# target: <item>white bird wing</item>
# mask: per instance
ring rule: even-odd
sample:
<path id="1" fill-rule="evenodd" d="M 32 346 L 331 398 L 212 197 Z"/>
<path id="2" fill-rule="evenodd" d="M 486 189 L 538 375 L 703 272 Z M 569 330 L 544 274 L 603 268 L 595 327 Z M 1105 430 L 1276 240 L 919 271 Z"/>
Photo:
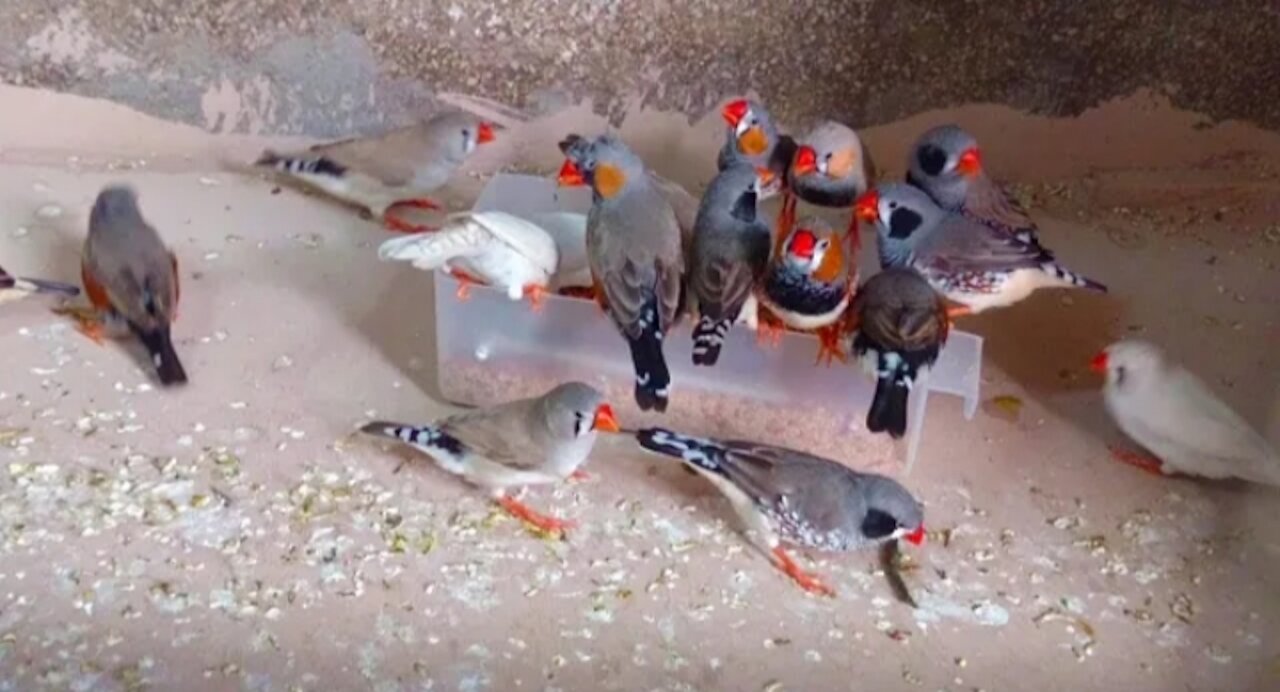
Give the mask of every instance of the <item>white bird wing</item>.
<path id="1" fill-rule="evenodd" d="M 482 212 L 464 212 L 448 216 L 450 220 L 458 220 L 482 228 L 495 238 L 507 244 L 549 276 L 555 273 L 559 260 L 559 252 L 555 238 L 545 229 L 534 222 L 500 211 L 486 211 Z"/>
<path id="2" fill-rule="evenodd" d="M 1163 460 L 1193 473 L 1201 470 L 1204 460 L 1217 462 L 1221 468 L 1238 477 L 1259 482 L 1280 483 L 1280 462 L 1274 449 L 1242 418 L 1223 402 L 1199 379 L 1185 369 L 1173 368 L 1155 394 L 1153 401 L 1142 402 L 1148 409 L 1145 415 L 1131 416 L 1131 422 L 1141 427 L 1133 437 L 1156 452 L 1159 448 L 1178 450 L 1181 457 Z"/>

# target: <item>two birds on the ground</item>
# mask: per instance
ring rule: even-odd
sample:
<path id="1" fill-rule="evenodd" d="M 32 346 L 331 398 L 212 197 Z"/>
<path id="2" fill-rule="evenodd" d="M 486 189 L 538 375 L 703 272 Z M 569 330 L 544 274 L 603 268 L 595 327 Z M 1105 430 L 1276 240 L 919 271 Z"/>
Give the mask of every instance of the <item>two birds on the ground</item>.
<path id="1" fill-rule="evenodd" d="M 724 441 L 686 436 L 658 427 L 631 433 L 644 449 L 678 459 L 709 481 L 725 495 L 745 525 L 747 537 L 803 588 L 818 593 L 833 594 L 830 587 L 798 566 L 782 544 L 828 551 L 848 551 L 902 538 L 919 544 L 924 538 L 922 505 L 901 485 L 888 477 L 856 472 L 836 462 L 793 450 L 745 441 Z M 363 433 L 404 443 L 429 456 L 439 467 L 489 492 L 501 507 L 539 530 L 550 533 L 564 533 L 573 523 L 540 513 L 508 494 L 521 486 L 553 484 L 581 474 L 580 467 L 587 460 L 599 433 L 622 431 L 602 393 L 585 384 L 572 382 L 560 385 L 541 396 L 456 414 L 428 426 L 376 421 L 362 426 Z"/>

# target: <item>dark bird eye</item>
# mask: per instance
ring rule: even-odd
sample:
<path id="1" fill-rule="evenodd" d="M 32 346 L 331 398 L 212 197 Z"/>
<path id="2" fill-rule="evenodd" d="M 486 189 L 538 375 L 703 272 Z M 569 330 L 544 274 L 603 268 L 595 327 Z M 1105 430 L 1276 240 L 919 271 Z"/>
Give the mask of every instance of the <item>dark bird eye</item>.
<path id="1" fill-rule="evenodd" d="M 921 215 L 907 208 L 901 208 L 895 210 L 891 213 L 889 227 L 889 237 L 897 239 L 904 239 L 910 236 L 922 223 L 923 219 Z"/>
<path id="2" fill-rule="evenodd" d="M 470 132 L 467 128 L 462 131 L 463 137 L 469 139 L 470 137 Z"/>
<path id="3" fill-rule="evenodd" d="M 1126 374 L 1126 370 L 1124 366 L 1118 366 L 1115 368 L 1116 376 L 1116 382 L 1117 386 L 1123 385 L 1125 378 Z"/>
<path id="4" fill-rule="evenodd" d="M 889 207 L 892 211 L 892 209 L 897 209 L 898 207 L 898 203 L 893 201 L 889 201 Z"/>
<path id="5" fill-rule="evenodd" d="M 917 154 L 918 162 L 922 171 L 928 175 L 933 176 L 939 175 L 945 166 L 947 159 L 946 153 L 941 149 L 932 145 L 925 145 L 920 148 Z"/>
<path id="6" fill-rule="evenodd" d="M 833 152 L 827 152 L 824 157 L 824 160 L 829 161 L 831 160 L 833 156 Z"/>

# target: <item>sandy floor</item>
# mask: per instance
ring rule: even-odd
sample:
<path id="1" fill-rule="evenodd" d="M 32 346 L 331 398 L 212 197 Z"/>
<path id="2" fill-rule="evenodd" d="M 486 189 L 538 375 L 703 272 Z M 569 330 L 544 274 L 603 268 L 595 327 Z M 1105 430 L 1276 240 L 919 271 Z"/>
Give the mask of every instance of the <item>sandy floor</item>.
<path id="1" fill-rule="evenodd" d="M 1274 440 L 1280 435 L 1280 137 L 1231 123 L 1211 127 L 1141 96 L 1062 122 L 987 107 L 929 114 L 868 133 L 880 164 L 893 168 L 922 127 L 956 117 L 984 140 L 990 165 L 1021 185 L 1063 261 L 1110 284 L 1111 297 L 1051 293 L 963 325 L 988 337 L 985 395 L 1018 397 L 1016 414 L 990 404 L 966 424 L 954 399 L 935 399 L 912 486 L 926 502 L 930 525 L 950 536 L 912 551 L 917 611 L 894 601 L 872 555 L 812 556 L 841 593 L 835 601 L 804 596 L 738 540 L 726 503 L 694 477 L 612 440 L 601 445 L 587 482 L 529 493 L 531 501 L 581 522 L 567 543 L 539 539 L 441 472 L 400 453 L 345 438 L 357 423 L 374 415 L 424 421 L 446 409 L 428 397 L 434 386 L 428 275 L 378 264 L 373 249 L 385 232 L 340 207 L 225 169 L 226 160 L 248 158 L 264 143 L 204 135 L 102 103 L 3 88 L 0 116 L 0 262 L 10 270 L 74 280 L 89 204 L 104 182 L 125 179 L 139 187 L 144 209 L 184 260 L 184 309 L 175 336 L 195 385 L 181 392 L 158 392 L 125 348 L 92 346 L 38 300 L 4 307 L 0 323 L 0 689 L 587 689 L 1263 690 L 1280 686 L 1280 541 L 1275 490 L 1158 479 L 1110 461 L 1105 444 L 1119 442 L 1083 365 L 1099 345 L 1136 332 L 1169 346 Z M 623 128 L 662 172 L 693 182 L 708 175 L 719 125 L 711 118 L 686 133 L 679 117 L 647 112 Z M 535 126 L 473 162 L 482 171 L 511 156 L 547 171 L 557 159 L 549 135 L 590 120 L 582 108 Z M 461 205 L 480 183 L 466 176 L 451 197 Z"/>

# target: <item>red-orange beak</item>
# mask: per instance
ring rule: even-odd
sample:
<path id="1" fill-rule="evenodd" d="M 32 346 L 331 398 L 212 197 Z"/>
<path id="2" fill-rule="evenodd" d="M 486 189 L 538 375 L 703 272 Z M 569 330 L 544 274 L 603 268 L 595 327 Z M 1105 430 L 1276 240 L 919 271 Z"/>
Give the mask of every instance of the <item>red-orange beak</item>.
<path id="1" fill-rule="evenodd" d="M 572 160 L 566 159 L 558 174 L 558 185 L 564 187 L 573 187 L 586 185 L 586 181 L 580 169 Z"/>
<path id="2" fill-rule="evenodd" d="M 793 164 L 792 169 L 793 175 L 806 175 L 816 171 L 817 165 L 816 151 L 811 147 L 807 146 L 803 146 L 798 149 Z"/>
<path id="3" fill-rule="evenodd" d="M 794 233 L 788 248 L 788 252 L 794 256 L 810 261 L 813 257 L 817 241 L 816 236 L 810 231 L 806 229 L 800 229 Z"/>
<path id="4" fill-rule="evenodd" d="M 924 542 L 925 536 L 925 527 L 922 525 L 910 533 L 904 536 L 904 539 L 913 544 L 919 546 Z"/>
<path id="5" fill-rule="evenodd" d="M 495 137 L 493 129 L 491 124 L 486 122 L 481 122 L 478 127 L 477 132 L 477 144 L 482 144 L 494 141 Z"/>
<path id="6" fill-rule="evenodd" d="M 962 153 L 957 163 L 956 168 L 962 175 L 971 176 L 978 174 L 982 168 L 979 150 L 975 147 L 966 150 Z"/>
<path id="7" fill-rule="evenodd" d="M 749 109 L 748 102 L 744 99 L 740 99 L 731 102 L 722 109 L 722 117 L 730 128 L 736 128 L 741 121 L 746 115 Z"/>
<path id="8" fill-rule="evenodd" d="M 877 190 L 869 190 L 856 200 L 854 208 L 854 214 L 860 220 L 868 222 L 876 222 L 879 218 L 879 196 Z"/>
<path id="9" fill-rule="evenodd" d="M 616 419 L 612 408 L 607 404 L 601 404 L 596 411 L 593 423 L 593 427 L 596 431 L 600 431 L 614 433 L 620 432 L 621 428 Z"/>
<path id="10" fill-rule="evenodd" d="M 1108 356 L 1105 350 L 1096 354 L 1090 362 L 1090 368 L 1095 372 L 1100 373 L 1104 373 L 1107 371 L 1108 363 Z"/>

